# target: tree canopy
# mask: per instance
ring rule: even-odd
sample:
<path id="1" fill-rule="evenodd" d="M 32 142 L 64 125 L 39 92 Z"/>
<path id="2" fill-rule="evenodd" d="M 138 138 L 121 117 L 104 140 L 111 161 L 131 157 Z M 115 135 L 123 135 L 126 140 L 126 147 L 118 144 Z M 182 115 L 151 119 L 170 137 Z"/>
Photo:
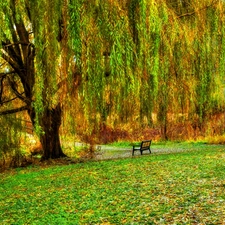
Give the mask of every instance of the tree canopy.
<path id="1" fill-rule="evenodd" d="M 124 1 L 114 0 L 58 0 L 54 1 L 34 0 L 6 0 L 0 3 L 0 12 L 2 19 L 0 23 L 1 72 L 0 77 L 0 114 L 4 115 L 26 110 L 40 138 L 44 151 L 44 159 L 65 156 L 60 146 L 59 131 L 62 117 L 73 118 L 75 127 L 80 123 L 90 132 L 99 124 L 135 123 L 142 125 L 152 126 L 154 122 L 153 114 L 157 114 L 157 123 L 163 128 L 162 135 L 167 139 L 166 128 L 171 115 L 175 115 L 175 121 L 182 114 L 187 120 L 197 122 L 200 126 L 208 118 L 215 113 L 224 111 L 224 72 L 225 58 L 224 13 L 225 7 L 223 1 L 207 0 L 184 0 L 180 1 L 160 0 L 145 1 L 129 0 Z"/>

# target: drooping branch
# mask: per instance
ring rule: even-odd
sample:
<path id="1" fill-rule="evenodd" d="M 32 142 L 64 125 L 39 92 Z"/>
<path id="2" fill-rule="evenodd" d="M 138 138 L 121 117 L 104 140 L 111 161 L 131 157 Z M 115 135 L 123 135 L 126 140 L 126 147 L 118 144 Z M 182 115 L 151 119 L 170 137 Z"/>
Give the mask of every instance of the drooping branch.
<path id="1" fill-rule="evenodd" d="M 196 10 L 192 12 L 186 13 L 179 16 L 177 17 L 180 18 L 188 16 L 191 16 L 197 13 L 198 12 L 203 11 L 201 10 L 205 10 L 212 6 L 218 2 L 217 0 L 214 1 L 213 0 L 211 4 Z"/>
<path id="2" fill-rule="evenodd" d="M 0 112 L 0 116 L 3 115 L 13 114 L 19 112 L 23 111 L 28 110 L 28 106 L 26 106 L 28 105 L 24 106 L 14 109 L 7 110 Z"/>

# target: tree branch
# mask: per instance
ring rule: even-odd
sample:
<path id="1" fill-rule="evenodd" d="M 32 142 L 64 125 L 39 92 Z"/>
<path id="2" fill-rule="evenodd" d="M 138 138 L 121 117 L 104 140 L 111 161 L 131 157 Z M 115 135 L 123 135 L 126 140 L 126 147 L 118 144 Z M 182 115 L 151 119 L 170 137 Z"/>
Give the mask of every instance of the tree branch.
<path id="1" fill-rule="evenodd" d="M 19 59 L 21 54 L 20 47 L 17 45 L 13 46 L 10 46 L 5 49 L 5 51 L 9 53 L 10 52 L 12 52 L 14 56 L 15 59 Z M 14 24 L 12 16 L 9 21 L 10 31 L 12 35 L 12 38 L 13 42 L 18 42 L 17 34 Z M 11 42 L 3 32 L 3 35 L 5 42 L 9 44 L 10 42 L 11 44 Z M 4 45 L 4 41 L 2 41 L 2 46 Z M 9 48 L 11 49 L 8 49 Z"/>
<path id="2" fill-rule="evenodd" d="M 11 74 L 15 74 L 17 72 L 13 71 L 8 71 L 10 72 L 0 73 L 0 78 L 4 77 Z"/>
<path id="3" fill-rule="evenodd" d="M 6 103 L 8 103 L 15 100 L 16 99 L 18 99 L 18 97 L 15 97 L 9 100 L 3 101 L 1 102 L 0 100 L 0 105 L 2 105 Z"/>
<path id="4" fill-rule="evenodd" d="M 198 9 L 195 11 L 183 14 L 177 17 L 180 18 L 187 16 L 191 16 L 198 12 L 206 9 L 215 4 L 216 4 L 217 0 L 214 1 L 213 0 L 211 4 L 199 9 Z"/>
<path id="5" fill-rule="evenodd" d="M 14 59 L 13 59 L 9 56 L 7 51 L 3 51 L 3 49 L 1 55 L 4 60 L 10 64 L 12 68 L 19 70 L 20 67 L 19 66 L 16 60 L 15 62 Z"/>
<path id="6" fill-rule="evenodd" d="M 29 109 L 28 108 L 27 104 L 26 106 L 23 106 L 19 108 L 8 110 L 7 110 L 0 112 L 0 116 L 3 115 L 13 114 L 19 112 Z"/>
<path id="7" fill-rule="evenodd" d="M 0 66 L 1 67 L 2 67 L 8 62 L 3 62 Z"/>
<path id="8" fill-rule="evenodd" d="M 31 45 L 33 48 L 34 46 L 35 45 L 29 42 L 14 42 L 16 43 L 12 43 L 8 44 L 5 43 L 1 44 L 5 47 L 7 47 L 15 45 Z"/>
<path id="9" fill-rule="evenodd" d="M 14 81 L 8 77 L 8 81 L 11 88 L 15 95 L 21 100 L 28 104 L 30 103 L 29 99 L 25 98 L 27 97 L 22 96 L 22 95 L 24 92 L 21 94 L 19 92 L 17 89 L 17 85 L 15 81 Z"/>
<path id="10" fill-rule="evenodd" d="M 5 77 L 4 76 L 0 78 L 0 103 L 2 101 L 2 97 L 4 86 L 3 85 L 3 81 Z"/>

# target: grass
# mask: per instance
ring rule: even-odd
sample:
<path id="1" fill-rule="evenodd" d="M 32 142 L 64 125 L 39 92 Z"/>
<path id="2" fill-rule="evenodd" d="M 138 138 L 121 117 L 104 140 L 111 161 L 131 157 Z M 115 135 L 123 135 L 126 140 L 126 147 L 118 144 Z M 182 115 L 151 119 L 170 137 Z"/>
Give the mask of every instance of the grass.
<path id="1" fill-rule="evenodd" d="M 51 224 L 100 224 L 104 225 L 115 224 L 208 224 L 225 224 L 225 153 L 224 146 L 213 146 L 203 148 L 201 144 L 200 149 L 195 149 L 181 153 L 159 154 L 116 160 L 83 163 L 64 166 L 32 167 L 14 170 L 0 174 L 0 224 L 36 224 L 40 225 Z"/>

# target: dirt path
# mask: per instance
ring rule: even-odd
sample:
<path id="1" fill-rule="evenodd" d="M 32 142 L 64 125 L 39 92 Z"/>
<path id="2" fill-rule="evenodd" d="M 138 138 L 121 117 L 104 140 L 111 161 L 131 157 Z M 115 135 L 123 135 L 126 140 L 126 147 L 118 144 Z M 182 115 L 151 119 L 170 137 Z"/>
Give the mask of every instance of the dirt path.
<path id="1" fill-rule="evenodd" d="M 125 158 L 132 157 L 132 147 L 128 148 L 105 146 L 101 146 L 101 150 L 96 152 L 96 156 L 95 159 L 100 160 L 106 159 L 121 158 Z M 180 149 L 164 148 L 155 147 L 153 147 L 151 148 L 152 154 L 158 154 L 174 152 L 180 152 L 184 150 Z M 139 156 L 141 152 L 137 151 L 135 152 L 135 156 Z M 143 155 L 149 155 L 149 153 L 150 152 L 147 151 L 143 152 Z"/>
<path id="2" fill-rule="evenodd" d="M 196 150 L 196 151 L 201 150 L 218 147 L 221 148 L 225 148 L 225 146 L 223 145 L 208 145 L 203 143 L 201 144 L 191 144 L 193 143 L 188 144 L 176 143 L 172 145 L 152 145 L 151 150 L 153 155 L 154 154 L 162 154 L 175 153 L 191 151 Z M 95 159 L 98 160 L 110 159 L 121 158 L 125 158 L 132 157 L 132 146 L 128 147 L 121 147 L 105 146 L 104 145 L 100 146 L 101 150 L 97 151 L 96 154 Z M 140 156 L 140 152 L 136 150 L 135 155 L 136 156 Z M 145 151 L 144 153 L 143 151 L 143 155 L 149 155 L 149 151 Z"/>

